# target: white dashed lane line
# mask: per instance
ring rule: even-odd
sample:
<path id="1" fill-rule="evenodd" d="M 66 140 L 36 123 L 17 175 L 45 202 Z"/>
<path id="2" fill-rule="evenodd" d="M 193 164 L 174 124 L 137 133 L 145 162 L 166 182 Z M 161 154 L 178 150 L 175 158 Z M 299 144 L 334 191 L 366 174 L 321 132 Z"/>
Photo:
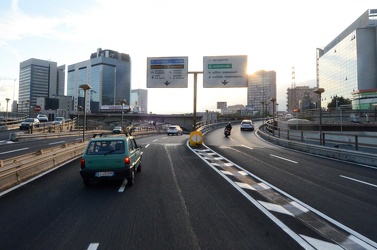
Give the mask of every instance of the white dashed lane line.
<path id="1" fill-rule="evenodd" d="M 271 154 L 270 155 L 270 156 L 276 158 L 291 162 L 297 164 L 298 164 L 298 162 L 285 158 Z"/>
<path id="2" fill-rule="evenodd" d="M 345 176 L 341 175 L 340 176 L 340 177 L 351 180 L 357 182 L 367 185 L 375 187 L 377 187 L 377 185 L 366 182 L 360 180 Z"/>
<path id="3" fill-rule="evenodd" d="M 29 147 L 25 148 L 23 148 L 9 151 L 3 152 L 0 153 L 1 154 L 8 154 L 9 153 L 21 151 L 29 149 Z"/>

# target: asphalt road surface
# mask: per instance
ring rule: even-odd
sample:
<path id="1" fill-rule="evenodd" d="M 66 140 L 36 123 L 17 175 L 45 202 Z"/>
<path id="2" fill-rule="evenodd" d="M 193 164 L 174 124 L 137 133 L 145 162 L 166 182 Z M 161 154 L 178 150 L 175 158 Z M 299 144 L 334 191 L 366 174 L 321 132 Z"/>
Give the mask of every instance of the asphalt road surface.
<path id="1" fill-rule="evenodd" d="M 137 139 L 144 152 L 141 172 L 136 174 L 134 186 L 125 188 L 125 182 L 100 183 L 91 187 L 85 187 L 79 174 L 79 158 L 10 192 L 0 193 L 0 249 L 296 249 L 335 248 L 347 244 L 330 239 L 350 239 L 349 248 L 368 247 L 374 250 L 377 233 L 374 228 L 377 219 L 376 170 L 314 157 L 275 147 L 258 139 L 253 132 L 238 132 L 236 126 L 230 138 L 225 138 L 218 129 L 205 135 L 205 144 L 210 148 L 201 147 L 190 149 L 187 145 L 189 135 L 177 136 L 158 135 Z M 293 207 L 305 213 L 290 215 L 279 212 L 283 202 L 287 202 L 286 210 L 291 211 Z M 343 176 L 361 178 L 367 185 L 341 177 L 335 178 L 341 172 Z M 328 235 L 313 225 L 323 223 L 332 232 Z M 254 183 L 254 190 L 239 188 Z M 310 211 L 305 205 L 316 211 Z M 328 218 L 335 218 L 328 223 Z"/>

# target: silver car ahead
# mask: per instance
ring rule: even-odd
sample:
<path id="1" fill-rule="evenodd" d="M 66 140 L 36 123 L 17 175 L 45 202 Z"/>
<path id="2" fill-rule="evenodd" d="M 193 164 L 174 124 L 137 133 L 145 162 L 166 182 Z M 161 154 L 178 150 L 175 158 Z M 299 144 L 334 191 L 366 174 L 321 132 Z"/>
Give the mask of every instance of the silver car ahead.
<path id="1" fill-rule="evenodd" d="M 172 125 L 168 127 L 167 131 L 167 135 L 182 135 L 183 133 L 183 132 L 182 128 L 178 125 Z"/>
<path id="2" fill-rule="evenodd" d="M 254 125 L 252 121 L 250 120 L 244 120 L 241 122 L 240 129 L 241 131 L 246 130 L 248 130 L 253 131 L 254 129 Z"/>

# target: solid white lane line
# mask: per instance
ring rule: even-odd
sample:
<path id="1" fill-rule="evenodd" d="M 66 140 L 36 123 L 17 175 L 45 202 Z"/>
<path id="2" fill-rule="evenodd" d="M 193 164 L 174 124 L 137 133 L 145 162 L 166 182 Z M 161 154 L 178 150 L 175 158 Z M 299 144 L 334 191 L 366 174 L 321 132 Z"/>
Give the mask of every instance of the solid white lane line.
<path id="1" fill-rule="evenodd" d="M 3 152 L 0 153 L 1 154 L 5 154 L 15 152 L 29 149 L 29 147 L 25 148 L 23 148 L 9 151 Z"/>
<path id="2" fill-rule="evenodd" d="M 121 186 L 118 191 L 119 192 L 124 192 L 126 186 L 128 181 L 126 180 L 128 179 L 124 179 L 124 181 L 123 181 Z"/>
<path id="3" fill-rule="evenodd" d="M 48 145 L 52 145 L 56 144 L 65 143 L 65 141 L 61 141 L 57 142 L 53 142 L 48 144 Z"/>
<path id="4" fill-rule="evenodd" d="M 245 145 L 240 145 L 243 147 L 253 150 L 254 149 Z"/>
<path id="5" fill-rule="evenodd" d="M 270 154 L 271 157 L 279 158 L 280 159 L 294 163 L 296 163 L 297 165 L 298 162 L 291 160 L 285 158 Z"/>
<path id="6" fill-rule="evenodd" d="M 87 249 L 88 250 L 96 250 L 98 248 L 99 244 L 100 243 L 91 243 Z"/>
<path id="7" fill-rule="evenodd" d="M 366 182 L 360 180 L 345 176 L 341 175 L 339 176 L 343 178 L 344 178 L 357 182 L 371 186 L 376 187 L 377 187 L 377 185 Z"/>

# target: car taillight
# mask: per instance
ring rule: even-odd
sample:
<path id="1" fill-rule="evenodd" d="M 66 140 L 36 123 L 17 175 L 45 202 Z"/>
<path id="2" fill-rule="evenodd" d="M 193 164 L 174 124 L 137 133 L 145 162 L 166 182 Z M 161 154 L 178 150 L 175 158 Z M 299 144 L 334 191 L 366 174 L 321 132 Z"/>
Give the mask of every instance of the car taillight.
<path id="1" fill-rule="evenodd" d="M 86 168 L 85 167 L 85 159 L 81 159 L 80 164 L 82 169 Z"/>
<path id="2" fill-rule="evenodd" d="M 124 160 L 125 164 L 130 164 L 130 157 L 125 157 Z"/>

